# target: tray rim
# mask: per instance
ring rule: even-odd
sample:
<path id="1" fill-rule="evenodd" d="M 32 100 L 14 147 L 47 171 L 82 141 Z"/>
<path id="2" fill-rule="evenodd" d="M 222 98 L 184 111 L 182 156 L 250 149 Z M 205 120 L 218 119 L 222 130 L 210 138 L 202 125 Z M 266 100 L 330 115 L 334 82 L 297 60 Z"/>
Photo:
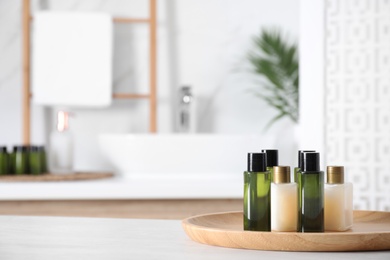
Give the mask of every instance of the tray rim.
<path id="1" fill-rule="evenodd" d="M 198 215 L 189 217 L 182 220 L 182 226 L 186 234 L 193 240 L 197 242 L 216 246 L 246 249 L 268 250 L 273 251 L 325 251 L 329 252 L 334 251 L 371 251 L 390 250 L 390 231 L 379 231 L 365 232 L 357 231 L 359 232 L 347 231 L 343 232 L 331 231 L 316 233 L 287 232 L 279 232 L 275 231 L 269 232 L 255 231 L 233 230 L 225 229 L 218 227 L 212 227 L 200 225 L 191 222 L 192 219 L 229 214 L 243 214 L 243 211 L 228 211 L 226 212 L 218 212 Z M 357 250 L 306 250 L 272 249 L 264 249 L 235 246 L 227 246 L 217 243 L 201 241 L 191 233 L 194 230 L 200 230 L 205 231 L 211 234 L 216 233 L 221 233 L 225 232 L 229 234 L 241 235 L 242 233 L 251 234 L 251 236 L 263 236 L 274 237 L 283 236 L 284 238 L 289 237 L 296 237 L 309 239 L 312 238 L 322 238 L 337 237 L 341 238 L 344 237 L 367 236 L 386 236 L 389 242 L 387 248 L 373 249 L 365 248 Z M 354 215 L 375 214 L 388 214 L 390 218 L 390 212 L 386 211 L 354 210 Z"/>

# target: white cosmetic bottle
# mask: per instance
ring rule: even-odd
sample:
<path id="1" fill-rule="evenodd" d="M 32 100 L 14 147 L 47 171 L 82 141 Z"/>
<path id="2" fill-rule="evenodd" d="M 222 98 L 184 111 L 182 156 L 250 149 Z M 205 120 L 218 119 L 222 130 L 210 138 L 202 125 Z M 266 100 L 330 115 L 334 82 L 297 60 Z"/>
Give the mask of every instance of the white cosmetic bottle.
<path id="1" fill-rule="evenodd" d="M 344 183 L 344 166 L 327 166 L 327 183 L 325 184 L 324 195 L 324 223 L 325 231 L 343 231 L 347 230 L 351 228 L 353 223 L 353 188 L 352 183 Z"/>
<path id="2" fill-rule="evenodd" d="M 271 184 L 271 231 L 290 232 L 296 232 L 298 227 L 298 188 L 297 183 L 290 183 L 290 166 L 273 166 L 273 181 Z"/>
<path id="3" fill-rule="evenodd" d="M 58 111 L 57 116 L 57 122 L 56 131 L 51 132 L 50 141 L 50 171 L 53 173 L 72 173 L 73 169 L 73 137 L 69 129 L 69 113 L 64 111 Z"/>

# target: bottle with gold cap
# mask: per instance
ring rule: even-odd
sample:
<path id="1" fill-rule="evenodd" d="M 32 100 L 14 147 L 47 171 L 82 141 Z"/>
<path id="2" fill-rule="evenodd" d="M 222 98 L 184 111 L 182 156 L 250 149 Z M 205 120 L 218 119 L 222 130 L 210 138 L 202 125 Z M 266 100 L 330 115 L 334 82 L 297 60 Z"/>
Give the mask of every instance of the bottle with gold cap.
<path id="1" fill-rule="evenodd" d="M 327 166 L 327 182 L 325 185 L 325 198 L 324 213 L 325 217 L 324 221 L 325 227 L 325 231 L 343 231 L 347 230 L 351 228 L 353 223 L 353 188 L 352 183 L 344 183 L 344 166 Z"/>
<path id="2" fill-rule="evenodd" d="M 271 177 L 269 172 L 266 168 L 266 153 L 248 153 L 248 165 L 247 171 L 244 172 L 244 230 L 259 231 L 271 231 L 271 209 L 270 193 Z"/>
<path id="3" fill-rule="evenodd" d="M 290 182 L 290 166 L 273 166 L 273 181 L 271 184 L 271 231 L 292 232 L 296 232 L 298 223 L 298 185 L 294 182 Z"/>

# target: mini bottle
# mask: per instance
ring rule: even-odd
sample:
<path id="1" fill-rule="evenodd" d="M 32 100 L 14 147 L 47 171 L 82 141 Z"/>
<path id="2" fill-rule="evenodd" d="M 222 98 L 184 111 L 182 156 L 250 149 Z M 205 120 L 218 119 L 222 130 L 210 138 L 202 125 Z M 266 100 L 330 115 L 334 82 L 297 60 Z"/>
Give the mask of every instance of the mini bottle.
<path id="1" fill-rule="evenodd" d="M 271 183 L 273 180 L 273 167 L 279 165 L 278 162 L 278 150 L 274 149 L 265 149 L 261 150 L 262 153 L 266 153 L 267 172 L 268 171 L 269 171 L 271 175 Z"/>
<path id="2" fill-rule="evenodd" d="M 9 156 L 7 152 L 7 147 L 3 146 L 0 146 L 0 175 L 3 175 L 10 174 L 9 160 Z"/>
<path id="3" fill-rule="evenodd" d="M 270 174 L 266 167 L 266 153 L 249 153 L 248 158 L 247 171 L 244 172 L 244 230 L 261 231 L 271 231 L 270 200 L 270 183 L 271 185 Z"/>
<path id="4" fill-rule="evenodd" d="M 50 138 L 50 171 L 53 173 L 71 173 L 73 169 L 73 139 L 72 135 L 69 130 L 69 126 L 68 122 L 69 120 L 69 116 L 68 112 L 62 111 L 58 111 L 57 116 L 57 124 L 56 131 L 52 132 Z"/>
<path id="5" fill-rule="evenodd" d="M 301 199 L 302 201 L 301 195 L 302 195 L 300 191 L 301 191 L 299 187 L 300 187 L 298 176 L 301 172 L 302 167 L 303 168 L 302 163 L 303 165 L 303 154 L 309 152 L 316 152 L 313 150 L 298 150 L 298 166 L 294 168 L 294 182 L 298 184 L 298 202 L 300 203 Z M 301 214 L 298 214 L 298 227 L 300 226 L 301 220 Z"/>
<path id="6" fill-rule="evenodd" d="M 299 206 L 300 224 L 298 230 L 302 232 L 324 232 L 324 172 L 320 170 L 319 162 L 320 158 L 320 153 L 303 153 L 302 170 L 298 172 L 299 199 L 300 197 Z"/>
<path id="7" fill-rule="evenodd" d="M 29 154 L 28 156 L 29 164 L 30 174 L 35 175 L 39 175 L 45 172 L 46 170 L 45 153 L 44 146 L 38 146 L 32 145 L 34 146 L 30 146 Z"/>
<path id="8" fill-rule="evenodd" d="M 13 148 L 13 152 L 10 157 L 11 159 L 11 165 L 12 173 L 18 175 L 28 174 L 29 173 L 28 162 L 28 146 L 23 145 L 21 146 L 14 146 Z"/>
<path id="9" fill-rule="evenodd" d="M 347 230 L 351 228 L 353 223 L 353 188 L 352 183 L 344 183 L 344 166 L 327 166 L 327 182 L 325 185 L 325 205 L 324 209 L 325 219 L 325 231 L 343 231 Z"/>
<path id="10" fill-rule="evenodd" d="M 273 181 L 271 184 L 271 231 L 292 232 L 296 232 L 298 223 L 298 188 L 297 183 L 290 183 L 290 166 L 274 166 L 273 171 L 274 172 Z"/>
<path id="11" fill-rule="evenodd" d="M 302 167 L 302 159 L 303 153 L 310 152 L 316 152 L 313 150 L 299 150 L 298 153 L 298 166 L 294 168 L 294 182 L 298 183 L 298 179 L 297 175 L 298 171 L 300 171 Z"/>

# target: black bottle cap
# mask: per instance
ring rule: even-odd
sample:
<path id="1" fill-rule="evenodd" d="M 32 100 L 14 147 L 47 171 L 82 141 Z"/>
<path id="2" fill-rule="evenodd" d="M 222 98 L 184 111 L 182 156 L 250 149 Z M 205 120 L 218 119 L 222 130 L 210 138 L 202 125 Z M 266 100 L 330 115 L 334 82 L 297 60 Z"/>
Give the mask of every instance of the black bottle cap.
<path id="1" fill-rule="evenodd" d="M 0 146 L 0 152 L 3 153 L 7 153 L 7 147 L 5 146 Z"/>
<path id="2" fill-rule="evenodd" d="M 309 171 L 313 171 L 317 172 L 320 171 L 320 162 L 319 164 L 320 158 L 320 154 L 317 152 L 313 153 L 303 153 L 302 170 L 304 172 Z"/>
<path id="3" fill-rule="evenodd" d="M 29 150 L 30 146 L 26 145 L 16 145 L 18 146 L 14 146 L 13 149 L 14 152 L 27 152 Z"/>
<path id="4" fill-rule="evenodd" d="M 314 152 L 316 151 L 314 150 L 298 150 L 298 168 L 302 169 L 303 167 L 303 163 L 302 165 L 303 159 L 303 153 Z"/>
<path id="5" fill-rule="evenodd" d="M 269 167 L 278 166 L 278 150 L 274 149 L 265 149 L 261 150 L 262 153 L 266 153 L 266 166 Z"/>
<path id="6" fill-rule="evenodd" d="M 29 146 L 29 151 L 32 152 L 40 152 L 45 151 L 45 147 L 41 145 L 33 145 Z"/>
<path id="7" fill-rule="evenodd" d="M 250 172 L 265 172 L 266 170 L 266 156 L 268 156 L 264 153 L 248 153 L 247 162 L 247 171 Z"/>

